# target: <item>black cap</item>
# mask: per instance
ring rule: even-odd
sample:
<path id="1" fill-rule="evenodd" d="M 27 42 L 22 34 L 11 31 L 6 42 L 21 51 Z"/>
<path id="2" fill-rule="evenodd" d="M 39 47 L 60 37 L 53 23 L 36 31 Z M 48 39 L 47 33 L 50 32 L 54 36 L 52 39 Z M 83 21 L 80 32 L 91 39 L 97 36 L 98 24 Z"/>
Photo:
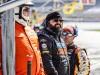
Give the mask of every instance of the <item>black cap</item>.
<path id="1" fill-rule="evenodd" d="M 58 18 L 62 18 L 60 14 L 56 11 L 51 13 L 50 13 L 47 15 L 46 20 L 48 20 L 48 21 L 52 19 Z"/>

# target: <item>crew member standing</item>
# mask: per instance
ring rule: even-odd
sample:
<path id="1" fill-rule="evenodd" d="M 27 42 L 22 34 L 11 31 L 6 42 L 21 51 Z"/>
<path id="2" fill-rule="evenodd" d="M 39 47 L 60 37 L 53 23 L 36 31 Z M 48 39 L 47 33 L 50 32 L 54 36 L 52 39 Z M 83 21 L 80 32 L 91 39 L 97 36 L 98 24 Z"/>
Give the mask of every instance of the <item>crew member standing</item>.
<path id="1" fill-rule="evenodd" d="M 61 15 L 56 11 L 54 12 L 52 12 L 47 15 L 45 20 L 44 21 L 42 25 L 45 27 L 39 31 L 41 32 L 38 33 L 38 34 L 40 46 L 40 49 L 43 61 L 44 69 L 47 75 L 66 75 L 70 74 L 68 72 L 69 63 L 68 65 L 68 59 L 66 46 L 64 41 L 61 36 L 63 21 Z"/>
<path id="2" fill-rule="evenodd" d="M 64 39 L 66 43 L 66 46 L 68 51 L 68 55 L 70 63 L 70 75 L 89 75 L 90 71 L 90 62 L 88 57 L 87 54 L 86 50 L 83 48 L 82 48 L 76 44 L 74 43 L 74 39 L 75 39 L 77 35 L 78 37 L 78 32 L 77 28 L 76 28 L 66 25 L 63 29 L 63 33 Z"/>

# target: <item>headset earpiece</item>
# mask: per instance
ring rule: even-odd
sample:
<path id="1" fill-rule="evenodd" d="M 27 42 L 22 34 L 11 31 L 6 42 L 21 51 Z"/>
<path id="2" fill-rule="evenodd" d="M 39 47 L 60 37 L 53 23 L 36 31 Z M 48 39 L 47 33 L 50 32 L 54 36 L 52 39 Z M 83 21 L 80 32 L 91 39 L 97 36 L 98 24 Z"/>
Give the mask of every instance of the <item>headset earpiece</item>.
<path id="1" fill-rule="evenodd" d="M 44 19 L 44 23 L 43 23 L 45 27 L 47 27 L 49 23 L 49 21 L 45 20 Z"/>
<path id="2" fill-rule="evenodd" d="M 44 27 L 46 27 L 47 21 L 45 19 L 43 23 L 44 25 Z"/>
<path id="3" fill-rule="evenodd" d="M 47 27 L 48 21 L 46 20 L 45 19 L 41 25 L 43 27 Z"/>
<path id="4" fill-rule="evenodd" d="M 78 29 L 73 27 L 75 37 L 76 36 L 78 36 Z"/>

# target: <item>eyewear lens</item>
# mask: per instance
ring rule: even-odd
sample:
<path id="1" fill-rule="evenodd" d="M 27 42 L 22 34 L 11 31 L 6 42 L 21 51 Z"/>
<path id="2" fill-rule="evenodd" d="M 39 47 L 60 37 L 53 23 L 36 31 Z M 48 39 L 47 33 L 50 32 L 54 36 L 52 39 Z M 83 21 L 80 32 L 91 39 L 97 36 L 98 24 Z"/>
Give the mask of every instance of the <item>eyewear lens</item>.
<path id="1" fill-rule="evenodd" d="M 68 36 L 69 37 L 73 36 L 73 34 L 64 32 L 61 34 L 64 36 Z"/>
<path id="2" fill-rule="evenodd" d="M 57 21 L 63 22 L 63 20 L 58 19 L 54 19 L 55 22 L 59 22 Z"/>
<path id="3" fill-rule="evenodd" d="M 74 35 L 70 33 L 66 35 L 68 36 L 69 37 L 70 37 Z"/>

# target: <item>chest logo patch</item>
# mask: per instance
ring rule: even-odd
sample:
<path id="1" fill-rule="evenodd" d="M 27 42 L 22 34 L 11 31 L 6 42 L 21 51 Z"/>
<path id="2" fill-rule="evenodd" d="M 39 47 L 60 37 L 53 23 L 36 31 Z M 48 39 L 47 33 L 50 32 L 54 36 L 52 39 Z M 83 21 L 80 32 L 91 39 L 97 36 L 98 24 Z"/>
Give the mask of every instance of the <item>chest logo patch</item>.
<path id="1" fill-rule="evenodd" d="M 47 46 L 44 42 L 42 45 L 42 48 L 47 48 Z"/>

